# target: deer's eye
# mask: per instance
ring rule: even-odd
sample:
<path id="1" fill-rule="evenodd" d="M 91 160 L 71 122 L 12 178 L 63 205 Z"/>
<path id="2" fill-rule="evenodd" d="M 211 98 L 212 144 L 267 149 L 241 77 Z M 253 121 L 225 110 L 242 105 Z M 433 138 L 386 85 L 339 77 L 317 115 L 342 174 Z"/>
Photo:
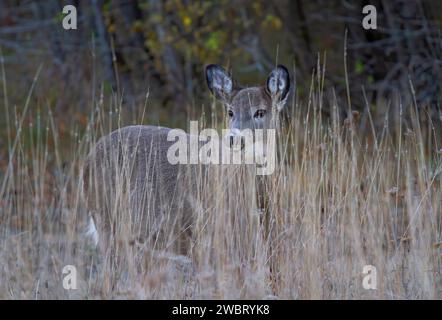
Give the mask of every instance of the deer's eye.
<path id="1" fill-rule="evenodd" d="M 231 119 L 233 116 L 234 115 L 232 110 L 230 110 L 228 111 L 228 115 Z"/>
<path id="2" fill-rule="evenodd" d="M 266 110 L 262 109 L 258 110 L 257 110 L 254 115 L 254 118 L 263 118 L 266 112 Z"/>

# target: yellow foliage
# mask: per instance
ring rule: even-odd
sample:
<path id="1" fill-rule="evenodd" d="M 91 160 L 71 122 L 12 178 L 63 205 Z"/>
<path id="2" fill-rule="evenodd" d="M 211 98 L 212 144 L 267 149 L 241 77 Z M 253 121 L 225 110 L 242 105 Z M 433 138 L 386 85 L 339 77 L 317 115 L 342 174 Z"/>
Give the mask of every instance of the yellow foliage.
<path id="1" fill-rule="evenodd" d="M 192 20 L 189 16 L 185 15 L 187 16 L 183 16 L 182 20 L 183 24 L 186 28 L 190 27 L 192 24 Z"/>

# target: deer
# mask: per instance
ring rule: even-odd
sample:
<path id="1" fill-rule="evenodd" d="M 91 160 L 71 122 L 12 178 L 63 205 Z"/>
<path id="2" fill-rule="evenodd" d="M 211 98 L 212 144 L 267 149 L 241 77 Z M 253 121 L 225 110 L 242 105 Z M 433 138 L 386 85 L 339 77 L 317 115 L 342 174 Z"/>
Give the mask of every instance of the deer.
<path id="1" fill-rule="evenodd" d="M 95 246 L 117 232 L 127 231 L 141 238 L 155 238 L 154 243 L 160 238 L 184 255 L 188 252 L 195 216 L 195 204 L 191 202 L 196 198 L 193 177 L 196 173 L 195 166 L 183 164 L 171 164 L 167 157 L 168 151 L 174 142 L 167 138 L 172 129 L 167 127 L 147 125 L 134 125 L 120 128 L 99 139 L 86 158 L 83 173 L 83 185 L 89 217 L 89 223 L 87 233 L 93 240 Z M 290 75 L 286 66 L 280 65 L 270 72 L 264 85 L 247 87 L 240 86 L 224 68 L 218 65 L 212 64 L 205 67 L 205 78 L 210 92 L 224 107 L 228 129 L 227 139 L 229 147 L 233 148 L 238 145 L 234 141 L 239 141 L 239 152 L 245 152 L 248 146 L 241 132 L 247 129 L 253 132 L 260 129 L 266 132 L 270 129 L 278 130 L 280 126 L 280 115 L 286 104 L 290 90 Z M 258 207 L 264 206 L 263 196 L 257 198 Z M 128 210 L 119 210 L 119 205 L 128 203 Z M 127 222 L 125 227 L 121 226 L 121 221 Z M 265 193 L 262 189 L 258 188 L 258 192 Z M 166 225 L 169 232 L 164 231 Z M 227 175 L 230 170 L 227 165 Z"/>

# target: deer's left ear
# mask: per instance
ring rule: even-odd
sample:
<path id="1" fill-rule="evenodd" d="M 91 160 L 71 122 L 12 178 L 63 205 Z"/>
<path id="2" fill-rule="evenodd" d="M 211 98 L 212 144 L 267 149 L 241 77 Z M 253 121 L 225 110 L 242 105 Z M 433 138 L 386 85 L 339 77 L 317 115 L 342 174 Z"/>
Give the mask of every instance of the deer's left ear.
<path id="1" fill-rule="evenodd" d="M 287 68 L 282 65 L 278 65 L 270 74 L 267 80 L 266 85 L 266 89 L 270 95 L 273 101 L 277 107 L 278 111 L 281 111 L 284 106 L 285 106 L 290 88 L 290 76 Z"/>
<path id="2" fill-rule="evenodd" d="M 215 64 L 211 64 L 206 67 L 205 71 L 207 84 L 210 90 L 216 97 L 224 102 L 228 101 L 233 91 L 233 80 L 229 73 L 221 67 Z"/>

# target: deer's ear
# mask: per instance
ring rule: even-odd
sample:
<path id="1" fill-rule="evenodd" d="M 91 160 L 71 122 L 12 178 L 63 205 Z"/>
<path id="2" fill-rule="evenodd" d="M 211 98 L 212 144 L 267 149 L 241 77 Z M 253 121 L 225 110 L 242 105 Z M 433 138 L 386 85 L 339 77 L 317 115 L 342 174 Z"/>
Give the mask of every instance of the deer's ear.
<path id="1" fill-rule="evenodd" d="M 205 71 L 207 84 L 210 90 L 218 99 L 227 100 L 231 95 L 233 91 L 233 81 L 229 73 L 219 66 L 214 64 L 211 64 L 206 67 Z"/>
<path id="2" fill-rule="evenodd" d="M 290 88 L 290 76 L 287 68 L 282 65 L 278 65 L 270 74 L 267 80 L 266 85 L 266 89 L 275 103 L 279 111 L 283 108 L 287 100 L 288 95 Z"/>

